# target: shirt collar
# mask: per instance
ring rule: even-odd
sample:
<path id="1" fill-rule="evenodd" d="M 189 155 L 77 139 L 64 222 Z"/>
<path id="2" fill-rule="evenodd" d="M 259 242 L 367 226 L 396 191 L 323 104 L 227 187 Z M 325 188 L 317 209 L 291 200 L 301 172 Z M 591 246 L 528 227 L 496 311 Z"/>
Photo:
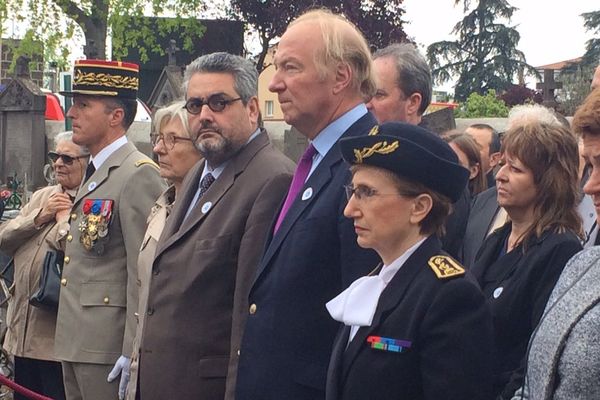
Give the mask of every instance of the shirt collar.
<path id="1" fill-rule="evenodd" d="M 128 142 L 127 137 L 124 135 L 119 138 L 107 146 L 102 149 L 95 157 L 90 157 L 90 162 L 93 162 L 95 169 L 98 170 L 105 161 L 116 151 L 123 146 Z"/>
<path id="2" fill-rule="evenodd" d="M 315 138 L 311 143 L 315 148 L 320 156 L 324 157 L 327 153 L 339 139 L 354 123 L 368 112 L 365 104 L 361 103 L 351 109 L 324 128 Z"/>

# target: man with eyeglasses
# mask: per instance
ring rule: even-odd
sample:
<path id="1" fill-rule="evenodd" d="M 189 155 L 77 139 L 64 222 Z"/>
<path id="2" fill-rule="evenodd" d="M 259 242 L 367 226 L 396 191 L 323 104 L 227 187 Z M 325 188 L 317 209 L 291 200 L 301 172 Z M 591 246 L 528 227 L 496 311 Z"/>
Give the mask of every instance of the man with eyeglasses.
<path id="1" fill-rule="evenodd" d="M 142 400 L 177 399 L 213 400 L 233 399 L 237 367 L 239 344 L 248 309 L 247 296 L 274 215 L 288 188 L 294 168 L 294 164 L 271 144 L 266 132 L 259 125 L 259 110 L 257 94 L 258 76 L 255 66 L 248 60 L 226 53 L 214 53 L 197 58 L 187 67 L 184 77 L 188 120 L 194 145 L 206 160 L 195 165 L 186 176 L 157 246 L 154 257 L 140 350 L 138 394 Z"/>
<path id="2" fill-rule="evenodd" d="M 66 399 L 97 400 L 124 398 L 136 321 L 135 314 L 138 308 L 137 259 L 145 228 L 145 222 L 154 202 L 165 187 L 154 162 L 135 148 L 127 139 L 126 132 L 133 121 L 137 109 L 138 66 L 130 63 L 99 60 L 80 60 L 75 62 L 73 90 L 61 94 L 73 97 L 73 104 L 66 114 L 72 121 L 74 143 L 87 147 L 91 156 L 71 210 L 66 245 L 55 336 L 55 357 L 62 362 Z M 62 159 L 66 165 L 75 158 L 61 154 L 50 154 L 50 158 Z"/>

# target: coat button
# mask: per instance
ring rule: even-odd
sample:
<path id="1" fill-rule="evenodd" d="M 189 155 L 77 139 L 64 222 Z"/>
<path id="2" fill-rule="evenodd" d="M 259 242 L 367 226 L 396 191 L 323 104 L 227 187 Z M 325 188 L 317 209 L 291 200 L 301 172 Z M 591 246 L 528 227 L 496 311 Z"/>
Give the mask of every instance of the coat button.
<path id="1" fill-rule="evenodd" d="M 67 239 L 68 242 L 71 242 L 73 240 L 73 236 L 70 234 L 69 234 L 66 239 Z"/>
<path id="2" fill-rule="evenodd" d="M 65 256 L 64 259 L 64 263 L 68 264 L 70 262 L 70 258 L 69 256 Z"/>
<path id="3" fill-rule="evenodd" d="M 249 312 L 252 316 L 253 315 L 256 313 L 257 309 L 257 308 L 256 304 L 251 304 L 249 308 Z"/>
<path id="4" fill-rule="evenodd" d="M 66 286 L 67 284 L 67 280 L 66 278 L 62 278 L 61 281 L 62 286 Z"/>
<path id="5" fill-rule="evenodd" d="M 240 356 L 241 353 L 239 349 L 237 351 L 237 356 Z"/>
<path id="6" fill-rule="evenodd" d="M 105 305 L 106 304 L 109 304 L 109 297 L 104 297 L 103 301 Z"/>
<path id="7" fill-rule="evenodd" d="M 75 220 L 77 219 L 77 215 L 76 213 L 72 213 L 70 217 L 72 219 L 70 220 Z"/>
<path id="8" fill-rule="evenodd" d="M 149 315 L 153 315 L 154 311 L 154 309 L 152 308 L 148 308 L 147 313 Z"/>

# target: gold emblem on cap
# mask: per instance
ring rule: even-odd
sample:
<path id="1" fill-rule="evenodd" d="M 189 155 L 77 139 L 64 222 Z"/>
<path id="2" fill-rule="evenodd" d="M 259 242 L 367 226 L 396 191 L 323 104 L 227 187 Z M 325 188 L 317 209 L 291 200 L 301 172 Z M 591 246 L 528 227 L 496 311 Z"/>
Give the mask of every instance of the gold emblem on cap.
<path id="1" fill-rule="evenodd" d="M 465 272 L 464 268 L 453 259 L 451 257 L 443 255 L 437 255 L 429 258 L 428 264 L 434 272 L 439 279 L 443 279 L 463 275 Z"/>
<path id="2" fill-rule="evenodd" d="M 356 161 L 356 163 L 362 163 L 364 159 L 370 157 L 375 154 L 380 154 L 385 155 L 394 152 L 399 146 L 399 142 L 395 141 L 389 145 L 386 141 L 382 141 L 374 144 L 373 146 L 363 148 L 362 150 L 354 149 L 354 153 Z"/>
<path id="3" fill-rule="evenodd" d="M 101 85 L 105 87 L 137 90 L 139 85 L 139 79 L 135 77 L 90 72 L 88 73 L 77 70 L 75 76 L 73 84 L 76 85 Z"/>
<path id="4" fill-rule="evenodd" d="M 368 134 L 368 136 L 373 136 L 378 134 L 379 132 L 379 125 L 375 125 L 370 131 Z"/>

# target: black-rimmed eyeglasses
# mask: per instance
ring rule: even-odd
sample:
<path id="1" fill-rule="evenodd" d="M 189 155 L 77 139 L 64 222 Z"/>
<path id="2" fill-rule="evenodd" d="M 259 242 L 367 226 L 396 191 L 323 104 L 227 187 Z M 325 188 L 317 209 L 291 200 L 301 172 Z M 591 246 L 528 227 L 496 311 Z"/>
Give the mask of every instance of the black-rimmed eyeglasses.
<path id="1" fill-rule="evenodd" d="M 220 94 L 214 94 L 209 97 L 205 100 L 201 98 L 192 97 L 187 100 L 184 108 L 191 114 L 195 115 L 200 114 L 203 106 L 206 105 L 214 112 L 220 112 L 224 110 L 226 106 L 236 101 L 241 100 L 241 97 L 233 99 L 229 99 L 224 97 Z"/>
<path id="2" fill-rule="evenodd" d="M 172 150 L 174 147 L 177 141 L 192 141 L 192 139 L 188 137 L 179 136 L 171 135 L 165 135 L 161 133 L 157 134 L 155 133 L 150 135 L 150 139 L 152 146 L 156 146 L 162 139 L 165 146 L 168 150 Z"/>
<path id="3" fill-rule="evenodd" d="M 60 158 L 62 158 L 64 164 L 67 165 L 71 165 L 73 162 L 75 160 L 88 157 L 86 156 L 88 155 L 76 156 L 72 156 L 55 152 L 48 152 L 47 156 L 54 164 Z"/>

